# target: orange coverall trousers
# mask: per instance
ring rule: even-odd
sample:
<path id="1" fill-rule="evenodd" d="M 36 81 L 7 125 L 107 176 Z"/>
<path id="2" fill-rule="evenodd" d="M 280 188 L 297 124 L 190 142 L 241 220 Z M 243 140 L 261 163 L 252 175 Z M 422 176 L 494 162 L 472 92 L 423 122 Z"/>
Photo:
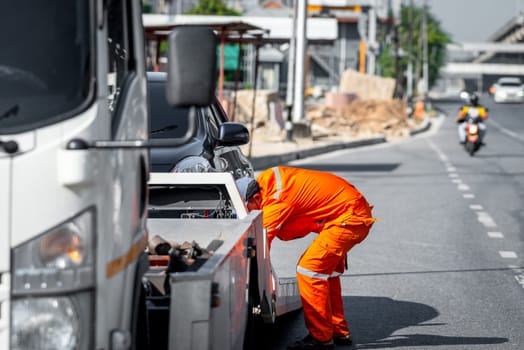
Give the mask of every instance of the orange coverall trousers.
<path id="1" fill-rule="evenodd" d="M 346 256 L 349 250 L 366 238 L 374 221 L 371 214 L 371 208 L 363 197 L 362 197 L 355 206 L 357 216 L 365 219 L 355 221 L 348 215 L 348 220 L 340 224 L 340 219 L 335 220 L 337 224 L 326 222 L 323 229 L 300 258 L 297 267 L 297 280 L 301 296 L 306 327 L 311 335 L 319 341 L 328 341 L 334 337 L 349 335 L 350 331 L 345 319 L 340 278 L 345 269 Z"/>

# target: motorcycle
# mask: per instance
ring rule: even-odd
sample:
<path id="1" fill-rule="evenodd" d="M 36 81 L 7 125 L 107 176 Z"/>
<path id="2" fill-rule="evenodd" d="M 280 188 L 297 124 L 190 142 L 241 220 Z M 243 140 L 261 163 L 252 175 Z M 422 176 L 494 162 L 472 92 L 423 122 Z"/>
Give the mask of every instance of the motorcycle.
<path id="1" fill-rule="evenodd" d="M 478 113 L 477 108 L 473 108 L 468 111 L 467 118 L 465 122 L 466 124 L 465 129 L 466 133 L 466 137 L 464 147 L 467 153 L 472 156 L 479 150 L 482 145 L 482 141 L 480 135 L 480 128 L 479 124 L 482 120 Z"/>
<path id="2" fill-rule="evenodd" d="M 459 96 L 467 103 L 461 109 L 457 118 L 457 122 L 459 122 L 459 135 L 460 141 L 464 146 L 467 153 L 472 156 L 478 151 L 483 144 L 483 138 L 485 134 L 485 126 L 482 121 L 487 118 L 488 109 L 480 104 L 479 103 L 477 94 L 471 94 L 466 91 L 462 91 Z"/>

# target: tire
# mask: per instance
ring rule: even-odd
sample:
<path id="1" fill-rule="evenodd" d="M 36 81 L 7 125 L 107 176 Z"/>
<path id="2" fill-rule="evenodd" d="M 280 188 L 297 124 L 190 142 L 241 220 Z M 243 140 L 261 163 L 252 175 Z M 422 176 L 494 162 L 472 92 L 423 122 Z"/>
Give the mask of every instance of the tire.
<path id="1" fill-rule="evenodd" d="M 266 339 L 266 328 L 263 320 L 259 312 L 253 312 L 256 308 L 260 309 L 261 299 L 259 294 L 257 259 L 251 259 L 250 275 L 250 279 L 248 299 L 248 310 L 246 330 L 245 331 L 243 349 L 246 350 L 264 350 L 268 348 L 265 345 L 264 339 Z"/>
<path id="2" fill-rule="evenodd" d="M 148 258 L 146 254 L 142 254 L 139 259 L 135 280 L 135 289 L 133 306 L 132 327 L 132 350 L 140 350 L 149 349 L 149 337 L 146 304 L 146 293 L 141 281 L 149 262 Z"/>
<path id="3" fill-rule="evenodd" d="M 264 324 L 262 318 L 251 311 L 255 305 L 252 301 L 250 296 L 250 300 L 248 306 L 248 317 L 247 324 L 245 332 L 243 348 L 245 350 L 252 350 L 259 349 L 261 350 L 265 348 L 263 344 L 264 340 Z"/>
<path id="4" fill-rule="evenodd" d="M 466 152 L 471 156 L 473 156 L 476 150 L 475 148 L 475 144 L 470 142 L 466 141 L 465 148 Z"/>

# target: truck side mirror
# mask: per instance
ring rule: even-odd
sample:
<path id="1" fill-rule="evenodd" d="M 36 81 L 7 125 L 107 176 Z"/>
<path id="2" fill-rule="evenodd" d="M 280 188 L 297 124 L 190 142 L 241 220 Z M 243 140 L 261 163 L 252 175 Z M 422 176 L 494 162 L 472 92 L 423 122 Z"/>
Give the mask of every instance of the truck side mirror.
<path id="1" fill-rule="evenodd" d="M 166 87 L 167 100 L 170 105 L 175 106 L 192 106 L 201 107 L 210 105 L 213 101 L 215 93 L 216 81 L 216 53 L 217 39 L 212 29 L 207 27 L 191 26 L 175 28 L 169 35 L 168 40 L 168 77 Z"/>

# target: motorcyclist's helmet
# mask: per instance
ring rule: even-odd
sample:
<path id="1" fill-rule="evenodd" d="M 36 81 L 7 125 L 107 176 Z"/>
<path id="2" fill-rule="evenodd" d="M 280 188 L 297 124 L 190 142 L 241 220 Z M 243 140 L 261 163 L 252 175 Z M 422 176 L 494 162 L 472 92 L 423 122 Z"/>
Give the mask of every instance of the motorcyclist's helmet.
<path id="1" fill-rule="evenodd" d="M 470 99 L 470 101 L 471 105 L 476 106 L 478 105 L 479 101 L 479 99 L 477 95 L 475 94 L 471 94 Z"/>

